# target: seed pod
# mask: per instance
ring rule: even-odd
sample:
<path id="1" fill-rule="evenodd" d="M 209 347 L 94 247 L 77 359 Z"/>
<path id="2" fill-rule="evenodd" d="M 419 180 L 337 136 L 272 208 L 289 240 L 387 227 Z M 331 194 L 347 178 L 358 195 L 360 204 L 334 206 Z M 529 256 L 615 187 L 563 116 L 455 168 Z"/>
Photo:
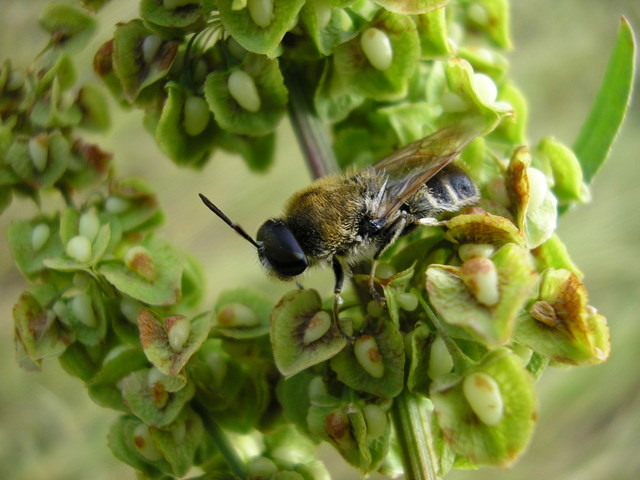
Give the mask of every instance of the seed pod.
<path id="1" fill-rule="evenodd" d="M 260 321 L 254 311 L 245 305 L 237 303 L 229 303 L 220 309 L 217 315 L 217 324 L 221 327 L 253 327 L 259 325 Z"/>
<path id="2" fill-rule="evenodd" d="M 273 0 L 248 0 L 247 4 L 250 15 L 255 24 L 260 27 L 265 28 L 269 26 L 273 19 Z"/>
<path id="3" fill-rule="evenodd" d="M 322 310 L 315 313 L 311 319 L 308 322 L 304 333 L 303 340 L 304 345 L 308 345 L 324 336 L 331 326 L 331 315 L 327 312 Z"/>
<path id="4" fill-rule="evenodd" d="M 71 311 L 75 317 L 88 327 L 93 328 L 97 327 L 97 320 L 92 305 L 91 299 L 86 293 L 82 293 L 72 298 L 71 303 Z"/>
<path id="5" fill-rule="evenodd" d="M 464 395 L 473 411 L 480 420 L 485 424 L 489 426 L 493 426 L 498 424 L 502 418 L 504 409 L 502 398 L 499 387 L 495 380 L 485 373 L 473 373 L 465 378 L 463 382 L 463 389 Z"/>
<path id="6" fill-rule="evenodd" d="M 189 337 L 191 329 L 191 324 L 189 319 L 181 315 L 167 317 L 164 325 L 167 332 L 168 341 L 171 348 L 175 353 L 180 352 L 187 341 Z"/>
<path id="7" fill-rule="evenodd" d="M 235 70 L 229 75 L 228 82 L 228 88 L 231 95 L 238 103 L 241 107 L 250 112 L 254 113 L 260 110 L 261 101 L 254 79 L 246 72 L 242 70 Z"/>
<path id="8" fill-rule="evenodd" d="M 388 35 L 382 30 L 375 28 L 369 28 L 362 33 L 360 40 L 361 47 L 370 64 L 376 69 L 382 71 L 387 70 L 391 65 L 393 61 L 393 49 Z"/>
<path id="9" fill-rule="evenodd" d="M 442 337 L 438 335 L 431 345 L 429 356 L 429 364 L 427 372 L 428 376 L 433 380 L 451 372 L 453 365 L 453 361 L 451 356 Z"/>
<path id="10" fill-rule="evenodd" d="M 38 252 L 42 248 L 49 238 L 50 234 L 50 227 L 44 223 L 40 223 L 35 226 L 32 232 L 31 239 L 31 245 L 34 252 Z"/>
<path id="11" fill-rule="evenodd" d="M 397 297 L 398 304 L 403 310 L 408 311 L 413 311 L 418 307 L 419 301 L 417 295 L 413 293 L 409 292 L 402 292 Z"/>
<path id="12" fill-rule="evenodd" d="M 384 364 L 383 359 L 379 351 L 377 343 L 375 339 L 372 335 L 364 335 L 355 340 L 354 345 L 354 353 L 359 363 L 368 374 L 376 378 L 381 378 L 384 374 Z"/>
<path id="13" fill-rule="evenodd" d="M 67 254 L 72 258 L 78 261 L 83 263 L 87 262 L 91 259 L 92 255 L 92 246 L 90 241 L 85 236 L 79 235 L 70 239 L 66 245 L 65 250 Z"/>
<path id="14" fill-rule="evenodd" d="M 111 196 L 106 199 L 105 204 L 105 208 L 109 213 L 116 214 L 122 213 L 127 210 L 128 210 L 130 206 L 129 202 L 125 199 L 121 197 Z"/>
<path id="15" fill-rule="evenodd" d="M 100 221 L 94 210 L 90 210 L 81 214 L 79 221 L 79 234 L 87 238 L 91 242 L 95 239 L 100 228 Z"/>
<path id="16" fill-rule="evenodd" d="M 462 265 L 461 274 L 461 278 L 469 288 L 479 302 L 484 305 L 490 307 L 494 306 L 498 303 L 500 296 L 497 271 L 494 263 L 489 259 L 480 257 L 476 257 L 469 260 Z"/>
<path id="17" fill-rule="evenodd" d="M 186 98 L 183 109 L 183 127 L 188 136 L 196 136 L 203 132 L 210 120 L 210 113 L 208 105 L 202 97 L 191 95 Z"/>
<path id="18" fill-rule="evenodd" d="M 369 441 L 380 437 L 385 433 L 387 426 L 387 416 L 385 411 L 379 406 L 375 404 L 366 404 L 363 409 L 363 414 L 365 419 L 367 430 L 366 437 Z"/>

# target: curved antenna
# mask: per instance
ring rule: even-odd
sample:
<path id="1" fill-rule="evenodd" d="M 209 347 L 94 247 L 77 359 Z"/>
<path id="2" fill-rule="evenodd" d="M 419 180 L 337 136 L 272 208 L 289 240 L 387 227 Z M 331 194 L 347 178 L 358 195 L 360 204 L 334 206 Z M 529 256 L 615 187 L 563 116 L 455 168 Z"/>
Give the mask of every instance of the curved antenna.
<path id="1" fill-rule="evenodd" d="M 248 241 L 258 249 L 262 249 L 261 248 L 260 244 L 255 241 L 242 227 L 232 221 L 215 205 L 205 196 L 199 192 L 199 195 L 204 204 L 214 213 L 241 236 Z"/>

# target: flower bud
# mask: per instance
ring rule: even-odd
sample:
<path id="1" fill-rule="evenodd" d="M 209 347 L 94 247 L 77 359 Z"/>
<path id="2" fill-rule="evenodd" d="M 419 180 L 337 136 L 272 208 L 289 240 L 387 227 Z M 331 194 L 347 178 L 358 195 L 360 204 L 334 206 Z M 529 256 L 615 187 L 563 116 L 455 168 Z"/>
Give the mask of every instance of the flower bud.
<path id="1" fill-rule="evenodd" d="M 279 470 L 275 463 L 271 460 L 267 458 L 263 457 L 259 457 L 250 461 L 247 467 L 247 476 L 252 479 L 266 479 L 277 473 Z"/>
<path id="2" fill-rule="evenodd" d="M 181 315 L 167 317 L 164 325 L 167 332 L 168 341 L 171 348 L 176 353 L 181 352 L 189 337 L 191 324 L 189 319 Z"/>
<path id="3" fill-rule="evenodd" d="M 380 263 L 376 269 L 376 277 L 380 279 L 388 279 L 395 275 L 396 271 L 392 265 L 388 263 Z"/>
<path id="4" fill-rule="evenodd" d="M 47 135 L 44 132 L 30 138 L 28 145 L 29 154 L 33 165 L 38 172 L 43 172 L 46 167 L 48 159 L 48 155 L 49 143 Z"/>
<path id="5" fill-rule="evenodd" d="M 369 28 L 362 33 L 360 40 L 361 47 L 370 64 L 376 69 L 382 71 L 387 70 L 391 65 L 393 61 L 393 49 L 388 35 L 382 30 L 375 28 Z"/>
<path id="6" fill-rule="evenodd" d="M 145 37 L 142 43 L 142 47 L 143 59 L 146 65 L 152 63 L 159 49 L 162 44 L 162 40 L 159 36 L 151 34 Z"/>
<path id="7" fill-rule="evenodd" d="M 94 210 L 90 210 L 81 214 L 79 221 L 79 234 L 87 238 L 91 243 L 95 239 L 100 228 L 100 221 Z"/>
<path id="8" fill-rule="evenodd" d="M 238 103 L 241 107 L 250 112 L 254 113 L 260 110 L 261 105 L 261 101 L 254 79 L 246 72 L 242 70 L 235 70 L 229 75 L 228 82 L 228 88 L 231 95 Z"/>
<path id="9" fill-rule="evenodd" d="M 316 376 L 308 383 L 308 394 L 311 401 L 313 401 L 323 396 L 327 395 L 327 391 L 325 383 L 321 376 Z"/>
<path id="10" fill-rule="evenodd" d="M 493 426 L 498 424 L 502 418 L 504 407 L 499 387 L 495 380 L 485 373 L 473 373 L 465 378 L 463 382 L 463 389 L 464 395 L 473 411 L 480 420 L 485 424 L 489 426 Z"/>
<path id="11" fill-rule="evenodd" d="M 365 419 L 367 430 L 366 436 L 368 441 L 381 437 L 385 432 L 387 428 L 387 416 L 385 411 L 379 406 L 375 404 L 366 404 L 363 409 L 363 415 Z"/>
<path id="12" fill-rule="evenodd" d="M 367 307 L 367 314 L 373 318 L 377 318 L 381 317 L 384 311 L 384 307 L 379 302 L 375 300 L 372 300 L 368 302 Z"/>
<path id="13" fill-rule="evenodd" d="M 203 132 L 209 122 L 210 114 L 209 108 L 207 102 L 202 97 L 191 95 L 186 98 L 183 110 L 183 127 L 188 136 L 195 136 Z"/>
<path id="14" fill-rule="evenodd" d="M 158 461 L 163 458 L 162 454 L 155 445 L 152 440 L 150 435 L 148 426 L 142 423 L 135 428 L 133 435 L 133 442 L 139 454 L 149 461 Z"/>
<path id="15" fill-rule="evenodd" d="M 368 374 L 376 378 L 381 378 L 384 374 L 384 366 L 383 359 L 379 351 L 377 343 L 375 339 L 372 335 L 364 335 L 355 340 L 354 345 L 354 353 L 359 363 Z"/>
<path id="16" fill-rule="evenodd" d="M 217 324 L 221 327 L 253 327 L 259 325 L 260 321 L 254 311 L 245 305 L 237 303 L 229 303 L 220 309 L 217 315 Z"/>
<path id="17" fill-rule="evenodd" d="M 456 94 L 452 92 L 444 92 L 441 97 L 440 102 L 442 108 L 445 113 L 455 113 L 464 112 L 468 110 L 469 106 L 463 98 Z"/>
<path id="18" fill-rule="evenodd" d="M 153 281 L 156 276 L 156 272 L 152 256 L 148 250 L 142 246 L 134 246 L 125 253 L 124 262 L 129 268 L 141 277 L 148 281 Z"/>
<path id="19" fill-rule="evenodd" d="M 438 335 L 431 345 L 429 356 L 429 364 L 427 372 L 428 376 L 433 380 L 451 372 L 453 365 L 453 361 L 451 356 L 442 337 Z"/>
<path id="20" fill-rule="evenodd" d="M 255 24 L 263 28 L 269 27 L 273 19 L 273 0 L 248 0 L 247 4 L 250 15 Z"/>
<path id="21" fill-rule="evenodd" d="M 79 262 L 84 263 L 90 261 L 92 254 L 92 247 L 91 243 L 88 238 L 81 235 L 79 235 L 70 239 L 67 243 L 65 249 L 66 253 L 72 258 Z"/>
<path id="22" fill-rule="evenodd" d="M 499 302 L 500 294 L 498 283 L 498 275 L 494 263 L 489 259 L 480 257 L 476 257 L 469 260 L 462 265 L 461 274 L 462 279 L 474 295 L 479 303 L 489 307 L 494 306 Z"/>
<path id="23" fill-rule="evenodd" d="M 477 24 L 483 26 L 488 25 L 489 21 L 489 15 L 487 11 L 483 6 L 478 3 L 471 3 L 467 9 L 467 14 L 470 19 Z"/>
<path id="24" fill-rule="evenodd" d="M 332 321 L 329 313 L 322 310 L 315 313 L 308 322 L 304 333 L 303 340 L 304 345 L 308 345 L 324 336 L 331 326 Z"/>
<path id="25" fill-rule="evenodd" d="M 50 227 L 45 223 L 41 223 L 36 225 L 32 231 L 31 240 L 31 245 L 34 252 L 38 252 L 45 244 L 49 238 L 50 234 Z"/>
<path id="26" fill-rule="evenodd" d="M 531 167 L 527 169 L 527 173 L 529 184 L 529 207 L 535 209 L 542 203 L 549 189 L 547 179 L 543 172 L 535 168 Z"/>
<path id="27" fill-rule="evenodd" d="M 318 28 L 321 29 L 325 28 L 329 23 L 331 19 L 332 11 L 331 5 L 324 0 L 315 0 L 312 2 L 314 7 L 318 23 Z"/>
<path id="28" fill-rule="evenodd" d="M 86 293 L 82 293 L 77 295 L 71 299 L 71 310 L 74 316 L 87 327 L 94 328 L 97 326 L 97 320 L 92 305 L 91 299 Z"/>

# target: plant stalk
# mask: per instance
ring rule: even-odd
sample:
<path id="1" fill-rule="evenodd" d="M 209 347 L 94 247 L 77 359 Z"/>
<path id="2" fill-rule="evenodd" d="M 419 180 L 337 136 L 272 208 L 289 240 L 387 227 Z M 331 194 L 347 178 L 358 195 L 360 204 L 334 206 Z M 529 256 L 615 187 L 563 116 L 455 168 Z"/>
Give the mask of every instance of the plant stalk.
<path id="1" fill-rule="evenodd" d="M 404 389 L 402 393 L 394 399 L 392 410 L 392 420 L 399 443 L 404 469 L 405 478 L 416 480 L 437 480 L 441 478 L 437 473 L 438 457 L 435 451 L 433 433 L 431 429 L 431 411 L 417 396 Z"/>

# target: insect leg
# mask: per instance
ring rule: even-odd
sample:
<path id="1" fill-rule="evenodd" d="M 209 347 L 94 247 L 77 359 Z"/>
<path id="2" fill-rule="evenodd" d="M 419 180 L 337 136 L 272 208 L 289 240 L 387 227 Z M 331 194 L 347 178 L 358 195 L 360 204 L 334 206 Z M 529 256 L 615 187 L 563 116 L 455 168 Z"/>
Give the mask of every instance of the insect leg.
<path id="1" fill-rule="evenodd" d="M 345 276 L 343 267 L 339 260 L 334 256 L 332 259 L 332 266 L 335 278 L 333 310 L 333 320 L 342 337 L 349 342 L 353 342 L 354 338 L 344 332 L 339 321 L 339 308 L 342 303 L 342 299 L 340 295 L 344 281 Z"/>
<path id="2" fill-rule="evenodd" d="M 384 298 L 380 296 L 375 288 L 374 280 L 378 261 L 381 256 L 387 248 L 391 245 L 399 238 L 407 224 L 407 219 L 406 214 L 403 213 L 390 225 L 382 238 L 382 242 L 375 253 L 373 257 L 369 281 L 369 288 L 372 295 L 377 302 L 384 305 Z"/>

